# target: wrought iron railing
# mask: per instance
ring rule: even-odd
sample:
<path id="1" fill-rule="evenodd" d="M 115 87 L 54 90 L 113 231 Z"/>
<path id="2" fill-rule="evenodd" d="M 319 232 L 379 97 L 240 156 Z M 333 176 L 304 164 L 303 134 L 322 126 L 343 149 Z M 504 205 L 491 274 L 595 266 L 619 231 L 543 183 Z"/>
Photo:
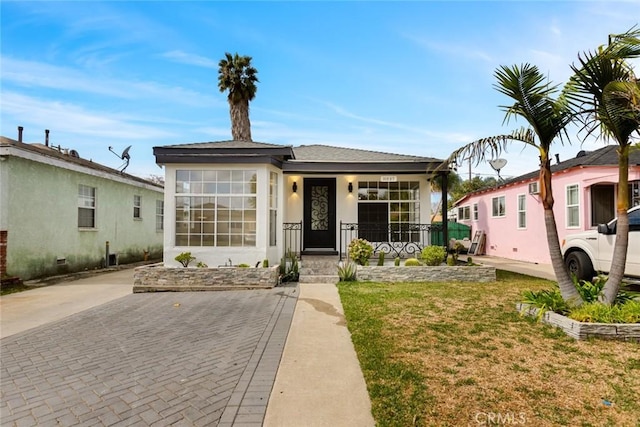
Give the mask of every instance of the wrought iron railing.
<path id="1" fill-rule="evenodd" d="M 283 232 L 284 254 L 290 254 L 297 257 L 295 258 L 301 259 L 301 254 L 303 245 L 302 240 L 303 236 L 302 231 L 302 221 L 298 222 L 292 223 L 283 223 Z"/>
<path id="2" fill-rule="evenodd" d="M 423 248 L 432 244 L 432 241 L 442 240 L 442 225 L 405 223 L 397 224 L 373 223 L 344 223 L 340 221 L 340 260 L 348 254 L 348 245 L 353 239 L 360 238 L 365 239 L 370 242 L 376 254 L 382 252 L 393 257 L 405 258 L 419 255 Z"/>

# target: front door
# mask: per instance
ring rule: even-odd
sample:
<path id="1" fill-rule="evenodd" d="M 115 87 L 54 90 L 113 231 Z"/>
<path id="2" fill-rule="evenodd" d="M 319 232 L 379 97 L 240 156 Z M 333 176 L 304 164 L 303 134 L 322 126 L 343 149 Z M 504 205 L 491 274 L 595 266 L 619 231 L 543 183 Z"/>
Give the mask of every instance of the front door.
<path id="1" fill-rule="evenodd" d="M 335 178 L 304 178 L 304 251 L 320 250 L 335 251 L 336 243 L 336 182 Z"/>

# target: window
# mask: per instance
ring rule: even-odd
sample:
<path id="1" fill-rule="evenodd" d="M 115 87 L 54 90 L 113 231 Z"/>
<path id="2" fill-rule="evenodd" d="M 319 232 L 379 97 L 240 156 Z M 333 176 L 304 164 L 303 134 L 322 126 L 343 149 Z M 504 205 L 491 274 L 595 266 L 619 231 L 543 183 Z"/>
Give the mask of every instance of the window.
<path id="1" fill-rule="evenodd" d="M 517 196 L 518 216 L 518 229 L 522 229 L 526 228 L 526 196 L 525 194 L 521 194 Z"/>
<path id="2" fill-rule="evenodd" d="M 458 220 L 469 220 L 470 218 L 470 206 L 464 206 L 458 208 Z"/>
<path id="3" fill-rule="evenodd" d="M 404 242 L 419 241 L 419 232 L 411 225 L 419 223 L 419 182 L 415 181 L 385 182 L 371 182 L 358 182 L 358 212 L 359 236 L 373 242 L 387 241 L 399 241 Z"/>
<path id="4" fill-rule="evenodd" d="M 78 228 L 95 228 L 96 224 L 96 188 L 80 184 L 78 188 Z"/>
<path id="5" fill-rule="evenodd" d="M 270 172 L 269 199 L 269 245 L 274 247 L 277 243 L 277 206 L 278 192 L 277 194 L 278 186 L 278 174 L 274 172 Z"/>
<path id="6" fill-rule="evenodd" d="M 479 204 L 475 203 L 473 205 L 473 220 L 476 221 L 477 221 L 479 217 L 478 210 L 478 205 Z"/>
<path id="7" fill-rule="evenodd" d="M 505 196 L 498 196 L 500 197 L 496 197 L 492 198 L 492 216 L 495 217 L 504 217 L 506 213 L 505 200 Z"/>
<path id="8" fill-rule="evenodd" d="M 579 215 L 580 206 L 579 205 L 579 187 L 577 184 L 566 186 L 566 224 L 567 228 L 575 228 L 580 226 Z"/>
<path id="9" fill-rule="evenodd" d="M 136 219 L 140 219 L 141 217 L 141 196 L 137 195 L 134 195 L 133 204 L 133 218 Z"/>
<path id="10" fill-rule="evenodd" d="M 175 242 L 176 246 L 216 246 L 220 247 L 237 246 L 256 246 L 256 186 L 257 176 L 255 170 L 177 170 L 176 175 L 176 210 L 175 215 L 176 227 Z"/>
<path id="11" fill-rule="evenodd" d="M 156 230 L 161 232 L 164 228 L 164 201 L 162 200 L 156 200 Z"/>

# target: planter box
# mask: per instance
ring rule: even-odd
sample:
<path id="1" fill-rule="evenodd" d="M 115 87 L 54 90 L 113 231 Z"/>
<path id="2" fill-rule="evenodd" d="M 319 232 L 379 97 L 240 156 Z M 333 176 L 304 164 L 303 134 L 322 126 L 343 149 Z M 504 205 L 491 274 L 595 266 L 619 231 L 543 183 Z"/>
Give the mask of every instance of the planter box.
<path id="1" fill-rule="evenodd" d="M 599 338 L 626 341 L 640 342 L 640 323 L 627 324 L 607 323 L 597 323 L 579 322 L 557 313 L 548 311 L 543 314 L 541 320 L 546 323 L 560 328 L 568 335 L 576 339 L 581 340 L 592 338 Z M 523 303 L 519 303 L 515 306 L 520 312 L 532 317 L 538 317 L 539 309 Z"/>
<path id="2" fill-rule="evenodd" d="M 168 291 L 211 291 L 245 289 L 266 289 L 275 287 L 278 283 L 279 273 L 279 267 L 259 268 L 224 267 L 214 268 L 182 268 L 164 267 L 162 263 L 134 268 L 133 293 Z"/>
<path id="3" fill-rule="evenodd" d="M 409 267 L 403 266 L 357 266 L 357 280 L 362 281 L 389 282 L 490 282 L 496 281 L 496 269 L 492 266 L 446 266 L 413 266 Z"/>

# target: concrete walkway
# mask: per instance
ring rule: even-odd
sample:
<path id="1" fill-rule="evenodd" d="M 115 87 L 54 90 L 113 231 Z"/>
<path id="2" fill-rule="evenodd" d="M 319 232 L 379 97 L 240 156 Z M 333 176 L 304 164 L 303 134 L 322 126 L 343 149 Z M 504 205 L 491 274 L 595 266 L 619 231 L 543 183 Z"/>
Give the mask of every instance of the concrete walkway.
<path id="1" fill-rule="evenodd" d="M 334 284 L 299 284 L 300 292 L 289 334 L 270 399 L 264 423 L 265 427 L 336 426 L 365 427 L 376 425 L 371 413 L 371 405 L 364 378 L 346 324 L 337 288 Z"/>
<path id="2" fill-rule="evenodd" d="M 0 297 L 0 337 L 2 338 L 42 325 L 64 318 L 68 316 L 122 297 L 132 293 L 133 269 L 124 269 L 119 271 L 93 275 L 81 279 L 65 281 L 56 285 L 45 286 L 18 293 L 10 294 Z"/>
<path id="3" fill-rule="evenodd" d="M 491 266 L 493 266 L 497 269 L 514 272 L 535 277 L 537 277 L 553 281 L 557 280 L 551 264 L 533 263 L 518 261 L 486 255 L 473 256 L 474 262 Z"/>

